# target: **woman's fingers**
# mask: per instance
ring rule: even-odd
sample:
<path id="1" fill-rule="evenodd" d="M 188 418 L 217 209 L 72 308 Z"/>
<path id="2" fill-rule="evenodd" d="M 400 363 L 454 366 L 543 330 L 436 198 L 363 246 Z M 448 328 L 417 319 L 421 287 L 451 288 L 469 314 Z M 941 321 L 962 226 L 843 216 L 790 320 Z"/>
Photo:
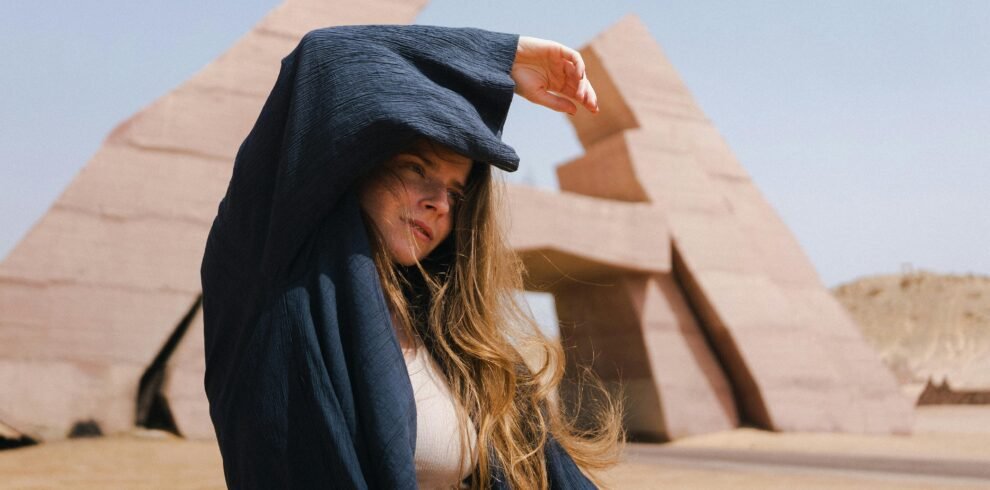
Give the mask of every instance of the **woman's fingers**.
<path id="1" fill-rule="evenodd" d="M 598 112 L 598 106 L 597 95 L 589 80 L 585 77 L 577 76 L 579 68 L 570 62 L 565 70 L 566 74 L 569 78 L 565 85 L 565 95 L 570 96 L 592 112 Z"/>
<path id="2" fill-rule="evenodd" d="M 582 57 L 579 52 L 566 46 L 560 45 L 560 52 L 565 61 L 565 76 L 567 79 L 564 84 L 565 90 L 565 94 L 575 99 L 591 112 L 598 112 L 597 100 L 597 96 L 590 82 L 586 76 L 586 68 Z"/>
<path id="3" fill-rule="evenodd" d="M 585 107 L 590 111 L 596 113 L 599 111 L 597 95 L 589 80 L 585 78 L 581 80 L 579 87 L 579 92 L 581 95 L 580 99 Z"/>
<path id="4" fill-rule="evenodd" d="M 575 115 L 578 107 L 571 101 L 564 97 L 556 95 L 548 91 L 540 91 L 532 94 L 528 99 L 532 102 L 560 112 L 565 112 L 572 115 Z"/>
<path id="5" fill-rule="evenodd" d="M 578 79 L 585 78 L 585 65 L 582 57 L 578 51 L 564 45 L 560 45 L 562 50 L 563 57 L 573 65 L 576 70 L 576 75 Z"/>
<path id="6" fill-rule="evenodd" d="M 553 110 L 576 114 L 578 104 L 593 113 L 599 113 L 597 95 L 586 75 L 586 66 L 580 53 L 576 50 L 554 41 L 521 36 L 511 74 L 516 84 L 516 92 L 532 102 L 545 106 Z"/>

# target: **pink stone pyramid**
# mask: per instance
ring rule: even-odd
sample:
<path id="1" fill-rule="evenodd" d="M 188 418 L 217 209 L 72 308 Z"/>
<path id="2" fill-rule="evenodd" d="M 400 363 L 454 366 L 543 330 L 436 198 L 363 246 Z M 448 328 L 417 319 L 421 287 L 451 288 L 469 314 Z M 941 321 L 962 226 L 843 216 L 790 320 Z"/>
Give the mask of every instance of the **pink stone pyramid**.
<path id="1" fill-rule="evenodd" d="M 684 300 L 692 313 L 677 320 L 687 339 L 695 335 L 694 323 L 699 325 L 715 358 L 731 384 L 736 409 L 744 422 L 772 430 L 799 431 L 909 432 L 912 405 L 899 392 L 893 377 L 865 342 L 854 322 L 825 288 L 788 228 L 771 208 L 692 97 L 642 23 L 635 16 L 625 17 L 582 49 L 590 78 L 599 90 L 602 113 L 596 117 L 582 112 L 572 121 L 587 154 L 558 168 L 561 190 L 616 200 L 651 203 L 663 209 L 672 240 L 673 267 L 666 281 L 671 281 L 670 310 Z M 652 374 L 659 387 L 668 436 L 680 433 L 679 422 L 671 426 L 669 404 L 690 418 L 697 400 L 668 400 L 663 378 L 671 375 L 681 387 L 686 373 L 696 370 L 679 362 L 656 368 Z M 712 364 L 702 355 L 697 362 L 707 377 L 718 402 L 727 413 L 732 409 Z M 640 321 L 646 344 L 656 348 L 670 341 L 649 341 L 652 320 L 645 315 Z M 580 337 L 584 332 L 576 326 L 574 335 Z M 696 379 L 689 382 L 697 390 Z"/>
<path id="2" fill-rule="evenodd" d="M 275 81 L 282 60 L 308 30 L 329 25 L 412 22 L 427 0 L 339 1 L 289 0 L 272 11 L 225 53 L 181 85 L 119 125 L 45 215 L 0 265 L 0 422 L 37 439 L 64 438 L 77 422 L 95 421 L 106 434 L 134 427 L 140 379 L 200 295 L 199 267 L 208 231 L 228 183 L 236 150 L 249 131 Z M 183 434 L 212 437 L 212 426 L 201 420 L 205 401 L 202 374 L 186 376 L 180 388 L 173 377 L 162 388 L 183 393 L 182 398 L 200 394 L 199 408 L 177 408 L 175 423 Z M 192 327 L 183 342 L 199 343 L 198 356 L 202 357 L 202 331 Z M 195 421 L 184 421 L 186 413 L 201 416 Z M 171 359 L 196 358 L 196 352 Z M 195 366 L 176 367 L 179 374 Z M 198 347 L 179 346 L 180 353 Z"/>

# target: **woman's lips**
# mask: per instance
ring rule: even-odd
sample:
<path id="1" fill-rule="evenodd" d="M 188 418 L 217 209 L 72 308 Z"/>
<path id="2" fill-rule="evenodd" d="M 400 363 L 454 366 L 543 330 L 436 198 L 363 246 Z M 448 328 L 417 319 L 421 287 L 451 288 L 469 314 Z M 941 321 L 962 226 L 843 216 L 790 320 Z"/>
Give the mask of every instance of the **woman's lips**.
<path id="1" fill-rule="evenodd" d="M 410 219 L 405 220 L 410 226 L 414 233 L 421 239 L 427 242 L 432 241 L 432 230 L 421 221 Z"/>

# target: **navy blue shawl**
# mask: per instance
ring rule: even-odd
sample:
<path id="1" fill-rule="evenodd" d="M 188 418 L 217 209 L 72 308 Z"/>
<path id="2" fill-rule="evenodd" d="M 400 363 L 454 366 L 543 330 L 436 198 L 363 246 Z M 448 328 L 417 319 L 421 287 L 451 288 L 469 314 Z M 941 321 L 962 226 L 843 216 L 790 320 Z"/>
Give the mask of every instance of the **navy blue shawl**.
<path id="1" fill-rule="evenodd" d="M 419 136 L 427 136 L 473 159 L 513 171 L 519 163 L 514 150 L 499 140 L 515 86 L 509 75 L 519 36 L 469 28 L 381 25 L 336 27 L 311 31 L 282 62 L 280 73 L 256 123 L 237 153 L 231 181 L 209 235 L 201 269 L 206 357 L 205 385 L 229 488 L 415 488 L 416 402 L 374 265 L 354 189 L 357 180 Z M 552 439 L 545 450 L 553 488 L 593 488 L 564 450 Z M 497 470 L 491 483 L 497 488 L 508 487 Z"/>

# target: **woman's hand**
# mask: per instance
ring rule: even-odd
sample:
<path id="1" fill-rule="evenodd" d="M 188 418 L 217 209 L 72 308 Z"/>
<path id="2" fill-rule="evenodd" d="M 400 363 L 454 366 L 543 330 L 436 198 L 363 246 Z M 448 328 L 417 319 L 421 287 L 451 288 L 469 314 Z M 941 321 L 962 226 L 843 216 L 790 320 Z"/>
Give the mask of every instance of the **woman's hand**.
<path id="1" fill-rule="evenodd" d="M 577 110 L 576 102 L 594 113 L 598 112 L 597 96 L 586 76 L 584 62 L 579 52 L 554 41 L 524 36 L 520 36 L 515 61 L 511 69 L 511 76 L 516 84 L 515 92 L 532 102 L 560 112 L 564 112 L 574 115 Z"/>

